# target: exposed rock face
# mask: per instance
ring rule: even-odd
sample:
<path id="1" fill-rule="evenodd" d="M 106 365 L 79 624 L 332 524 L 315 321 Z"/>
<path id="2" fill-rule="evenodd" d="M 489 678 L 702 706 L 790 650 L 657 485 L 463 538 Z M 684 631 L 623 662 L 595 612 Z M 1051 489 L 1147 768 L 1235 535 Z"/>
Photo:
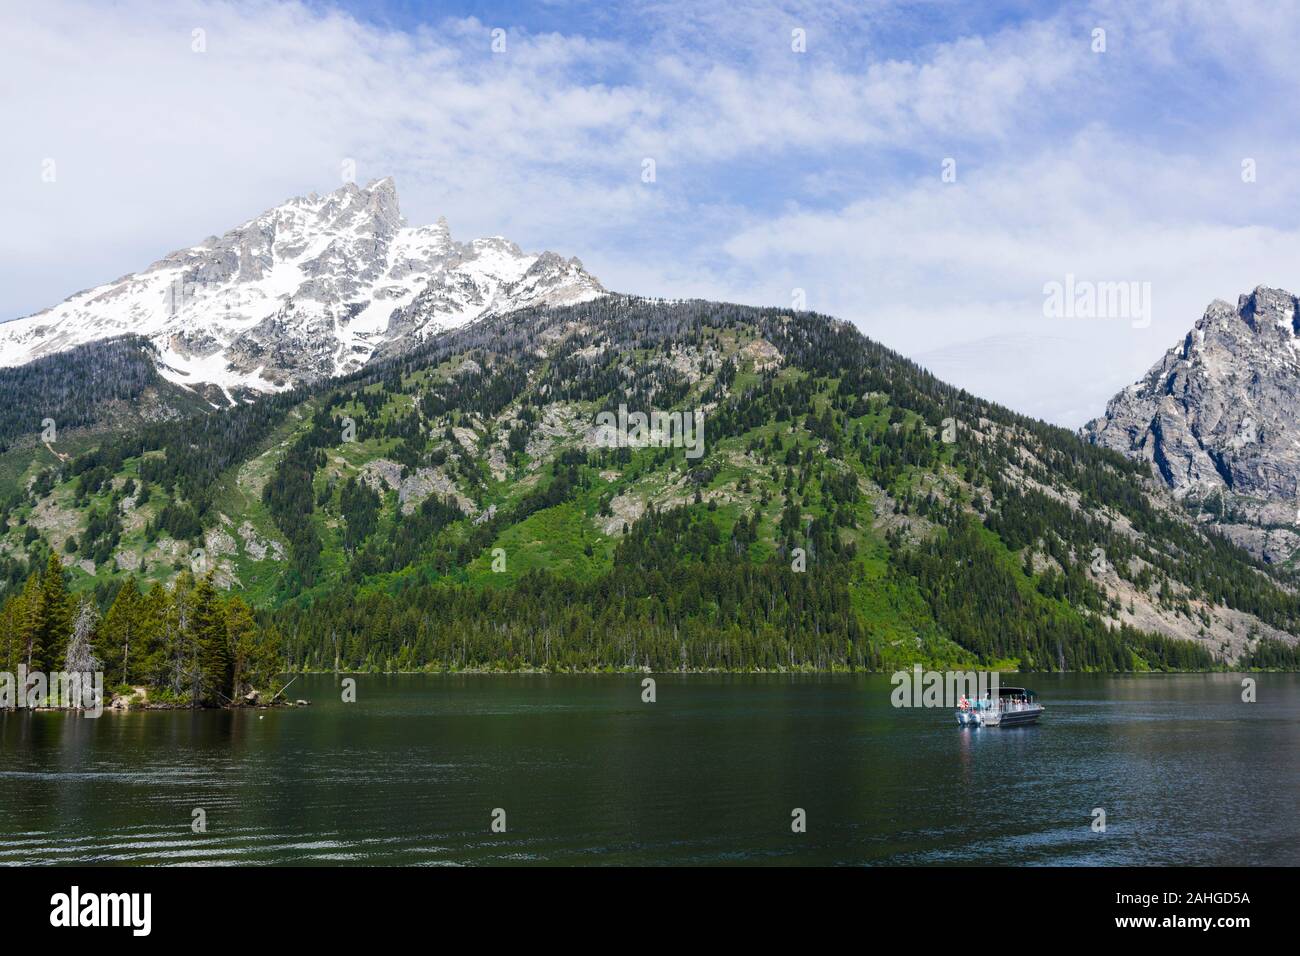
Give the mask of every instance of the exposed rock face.
<path id="1" fill-rule="evenodd" d="M 606 294 L 577 259 L 565 259 L 553 253 L 529 254 L 500 236 L 463 243 L 453 241 L 445 219 L 426 227 L 406 227 L 392 179 L 381 179 L 362 188 L 350 183 L 331 193 L 292 199 L 222 235 L 168 255 L 142 271 L 78 294 L 44 312 L 0 326 L 0 366 L 21 365 L 48 354 L 129 332 L 147 336 L 159 349 L 159 369 L 169 380 L 203 391 L 203 384 L 217 385 L 232 403 L 242 390 L 269 392 L 353 371 L 377 355 L 404 351 L 428 336 L 491 314 L 502 314 L 529 306 L 574 304 Z"/>
<path id="2" fill-rule="evenodd" d="M 1237 307 L 1216 299 L 1180 344 L 1171 349 L 1141 380 L 1112 398 L 1104 416 L 1086 424 L 1081 433 L 1089 441 L 1150 462 L 1155 473 L 1181 498 L 1204 509 L 1231 539 L 1269 561 L 1286 560 L 1300 544 L 1296 507 L 1300 500 L 1300 417 L 1295 413 L 1300 392 L 1300 325 L 1296 297 L 1282 290 L 1260 287 L 1240 298 Z"/>
<path id="3" fill-rule="evenodd" d="M 382 494 L 387 488 L 397 492 L 402 514 L 409 514 L 415 511 L 424 500 L 433 494 L 452 498 L 463 512 L 469 516 L 478 511 L 474 504 L 440 468 L 420 468 L 404 477 L 402 465 L 388 459 L 377 459 L 367 463 L 362 470 L 361 479 L 366 485 Z"/>

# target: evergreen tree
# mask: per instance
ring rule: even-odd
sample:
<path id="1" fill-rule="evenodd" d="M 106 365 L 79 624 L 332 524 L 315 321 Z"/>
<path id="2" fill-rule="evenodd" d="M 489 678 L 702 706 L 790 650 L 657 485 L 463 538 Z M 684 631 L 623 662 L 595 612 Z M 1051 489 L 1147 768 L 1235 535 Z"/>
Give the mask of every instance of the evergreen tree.
<path id="1" fill-rule="evenodd" d="M 245 602 L 236 597 L 227 602 L 225 623 L 230 664 L 232 696 L 236 701 L 256 685 L 262 667 L 261 652 L 256 624 L 251 611 Z"/>
<path id="2" fill-rule="evenodd" d="M 142 629 L 143 601 L 135 577 L 131 575 L 120 589 L 100 629 L 99 653 L 110 669 L 107 679 L 117 684 L 130 684 L 132 680 L 132 653 L 134 649 L 137 660 L 142 656 L 140 642 Z"/>
<path id="3" fill-rule="evenodd" d="M 197 702 L 216 705 L 229 701 L 232 690 L 230 650 L 226 616 L 213 586 L 211 572 L 196 582 L 193 593 L 193 606 L 190 621 L 191 638 L 197 665 L 192 674 L 192 697 Z"/>
<path id="4" fill-rule="evenodd" d="M 160 583 L 155 583 L 140 603 L 138 621 L 140 628 L 140 653 L 135 656 L 139 664 L 133 668 L 134 675 L 145 683 L 160 687 L 168 685 L 171 672 L 171 649 L 167 639 L 173 616 L 173 601 L 171 593 Z"/>
<path id="5" fill-rule="evenodd" d="M 36 592 L 28 634 L 26 661 L 29 670 L 51 670 L 62 659 L 71 626 L 71 610 L 64 579 L 62 566 L 57 555 L 51 552 L 45 571 L 42 575 Z"/>

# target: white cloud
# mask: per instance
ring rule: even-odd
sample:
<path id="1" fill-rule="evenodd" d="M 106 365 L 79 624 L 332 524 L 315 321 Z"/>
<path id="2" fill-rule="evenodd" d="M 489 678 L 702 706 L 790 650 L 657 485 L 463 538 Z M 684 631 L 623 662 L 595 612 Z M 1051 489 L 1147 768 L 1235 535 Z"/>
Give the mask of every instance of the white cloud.
<path id="1" fill-rule="evenodd" d="M 871 335 L 929 363 L 939 375 L 980 394 L 1073 426 L 1098 413 L 1109 396 L 1139 375 L 1181 337 L 1214 297 L 1231 300 L 1259 284 L 1300 288 L 1300 267 L 1293 253 L 1300 243 L 1300 226 L 1252 224 L 1250 215 L 1223 216 L 1224 209 L 1241 208 L 1261 185 L 1242 183 L 1232 151 L 1220 147 L 1195 161 L 1135 149 L 1094 128 L 1058 149 L 1044 151 L 1015 165 L 970 170 L 955 184 L 942 184 L 936 172 L 900 192 L 826 212 L 795 212 L 740 231 L 726 242 L 727 251 L 774 287 L 808 287 L 809 307 L 850 318 Z M 1141 320 L 1047 318 L 1043 311 L 1043 284 L 1069 276 L 1087 280 L 1151 283 L 1153 306 L 1150 327 L 1135 327 Z M 973 362 L 968 344 L 1015 341 L 1008 362 L 981 346 L 986 362 Z"/>
<path id="2" fill-rule="evenodd" d="M 881 342 L 921 356 L 970 389 L 1073 425 L 1154 361 L 1215 296 L 1231 297 L 1259 283 L 1300 286 L 1291 263 L 1299 172 L 1292 169 L 1296 135 L 1275 119 L 1296 93 L 1290 54 L 1300 28 L 1294 5 L 1102 2 L 1033 20 L 997 17 L 991 33 L 967 29 L 967 5 L 743 2 L 720 7 L 645 2 L 632 14 L 644 32 L 594 31 L 601 18 L 574 17 L 564 30 L 528 33 L 507 22 L 507 53 L 492 54 L 489 22 L 445 19 L 402 32 L 303 4 L 128 1 L 112 7 L 58 0 L 8 11 L 0 76 L 7 147 L 0 155 L 0 317 L 24 314 L 235 224 L 292 195 L 337 187 L 343 159 L 356 159 L 358 179 L 394 175 L 409 219 L 423 223 L 445 214 L 459 237 L 503 233 L 527 246 L 577 255 L 612 289 L 789 305 L 792 287 L 806 289 L 810 307 L 852 318 Z M 1041 317 L 1042 283 L 1066 275 L 1152 281 L 1156 321 L 1140 334 L 1117 323 L 1059 329 Z M 1090 52 L 1092 25 L 1107 26 L 1109 52 Z M 809 53 L 789 51 L 791 27 L 808 29 Z M 1259 182 L 1240 183 L 1242 157 L 1258 161 Z M 958 183 L 940 182 L 940 161 L 957 159 Z M 657 160 L 657 183 L 639 180 L 645 156 Z M 40 181 L 43 159 L 57 161 L 57 183 Z M 206 30 L 207 52 L 191 52 L 193 29 Z M 998 348 L 1019 357 L 998 365 Z"/>

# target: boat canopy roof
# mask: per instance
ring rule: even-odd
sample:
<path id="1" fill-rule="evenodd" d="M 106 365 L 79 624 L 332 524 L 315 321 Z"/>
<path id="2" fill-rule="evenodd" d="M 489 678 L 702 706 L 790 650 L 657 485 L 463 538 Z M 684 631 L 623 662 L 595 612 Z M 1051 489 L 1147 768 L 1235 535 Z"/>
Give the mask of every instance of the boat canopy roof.
<path id="1" fill-rule="evenodd" d="M 1022 687 L 999 686 L 999 697 L 1012 696 L 1018 696 L 1022 695 L 1030 697 L 1037 697 L 1036 692 Z"/>

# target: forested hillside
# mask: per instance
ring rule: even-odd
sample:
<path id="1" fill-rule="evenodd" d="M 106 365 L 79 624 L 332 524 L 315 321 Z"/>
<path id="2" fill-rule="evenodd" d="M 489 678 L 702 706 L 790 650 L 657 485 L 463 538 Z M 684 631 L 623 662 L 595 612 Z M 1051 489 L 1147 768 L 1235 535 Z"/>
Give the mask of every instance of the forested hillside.
<path id="1" fill-rule="evenodd" d="M 141 336 L 125 336 L 75 347 L 17 367 L 0 369 L 0 454 L 12 446 L 31 446 L 50 433 L 47 421 L 53 423 L 56 434 L 115 427 L 121 429 L 133 423 L 155 419 L 176 418 L 199 411 L 205 403 L 198 396 L 166 381 L 157 371 L 153 346 Z"/>
<path id="2" fill-rule="evenodd" d="M 61 461 L 48 449 L 11 450 L 4 460 L 21 478 L 0 505 L 0 565 L 10 602 L 56 554 L 72 592 L 90 595 L 107 620 L 122 597 L 195 576 L 257 608 L 259 646 L 273 646 L 283 668 L 892 668 L 916 662 L 1111 670 L 1294 665 L 1300 603 L 1291 580 L 1198 526 L 1132 461 L 943 384 L 921 369 L 828 316 L 700 302 L 669 303 L 613 296 L 569 308 L 526 310 L 443 334 L 419 349 L 325 385 L 123 432 Z M 702 455 L 681 447 L 610 447 L 596 417 L 620 408 L 703 413 Z"/>

